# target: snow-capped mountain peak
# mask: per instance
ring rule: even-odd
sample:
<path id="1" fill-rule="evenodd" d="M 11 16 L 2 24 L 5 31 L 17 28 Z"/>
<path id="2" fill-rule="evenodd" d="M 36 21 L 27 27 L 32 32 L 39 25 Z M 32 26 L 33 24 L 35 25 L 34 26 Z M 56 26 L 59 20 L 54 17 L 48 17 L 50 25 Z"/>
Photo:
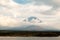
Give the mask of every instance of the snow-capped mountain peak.
<path id="1" fill-rule="evenodd" d="M 24 22 L 36 23 L 41 23 L 42 22 L 39 18 L 32 16 L 30 17 L 29 17 L 23 21 L 26 21 Z"/>

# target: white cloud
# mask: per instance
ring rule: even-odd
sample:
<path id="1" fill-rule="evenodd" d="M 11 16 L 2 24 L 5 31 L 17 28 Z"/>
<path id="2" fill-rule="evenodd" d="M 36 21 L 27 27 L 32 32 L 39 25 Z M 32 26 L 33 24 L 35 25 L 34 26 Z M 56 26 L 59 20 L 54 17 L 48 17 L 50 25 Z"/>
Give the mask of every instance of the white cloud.
<path id="1" fill-rule="evenodd" d="M 16 27 L 16 26 L 20 26 L 21 27 L 21 26 L 26 24 L 27 25 L 28 24 L 28 25 L 32 23 L 26 23 L 26 22 L 23 22 L 23 19 L 25 19 L 31 16 L 34 16 L 37 17 L 43 21 L 42 23 L 36 23 L 35 25 L 42 25 L 43 26 L 43 25 L 48 25 L 48 26 L 55 26 L 55 24 L 58 22 L 57 20 L 60 19 L 58 17 L 60 17 L 59 15 L 60 15 L 60 14 L 59 14 L 60 12 L 59 11 L 53 11 L 53 13 L 59 13 L 55 15 L 52 15 L 52 16 L 50 15 L 50 16 L 44 15 L 41 12 L 45 12 L 45 11 L 51 10 L 53 8 L 52 6 L 46 5 L 44 3 L 43 5 L 33 5 L 33 3 L 32 4 L 26 4 L 27 5 L 18 4 L 14 2 L 12 0 L 0 0 L 0 5 L 2 7 L 2 9 L 0 9 L 0 24 L 1 26 Z M 58 26 L 57 24 L 56 26 L 58 26 L 58 27 L 56 27 L 58 29 L 60 25 Z M 8 15 L 6 16 L 6 15 Z M 8 16 L 9 15 L 9 16 Z M 37 21 L 38 22 L 38 21 Z M 60 23 L 60 22 L 59 22 Z"/>
<path id="2" fill-rule="evenodd" d="M 60 0 L 54 0 L 52 1 L 58 4 L 60 4 Z"/>

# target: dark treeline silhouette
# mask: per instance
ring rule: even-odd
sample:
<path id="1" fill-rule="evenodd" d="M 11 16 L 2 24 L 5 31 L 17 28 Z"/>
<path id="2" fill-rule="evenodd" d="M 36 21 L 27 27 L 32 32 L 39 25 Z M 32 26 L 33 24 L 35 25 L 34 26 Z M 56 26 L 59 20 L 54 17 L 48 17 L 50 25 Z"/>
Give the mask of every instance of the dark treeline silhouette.
<path id="1" fill-rule="evenodd" d="M 25 37 L 31 36 L 44 37 L 45 36 L 50 37 L 59 36 L 60 34 L 59 32 L 50 32 L 52 31 L 48 32 L 36 31 L 16 31 L 4 30 L 0 30 L 0 36 L 24 36 L 22 37 L 27 36 Z"/>

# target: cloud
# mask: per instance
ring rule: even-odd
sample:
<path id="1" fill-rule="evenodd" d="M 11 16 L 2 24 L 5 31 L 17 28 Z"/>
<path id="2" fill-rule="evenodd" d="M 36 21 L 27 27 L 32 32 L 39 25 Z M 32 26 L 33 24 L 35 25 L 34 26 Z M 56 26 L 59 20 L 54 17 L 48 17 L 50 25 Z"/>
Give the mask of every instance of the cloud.
<path id="1" fill-rule="evenodd" d="M 0 0 L 0 26 L 4 26 L 4 27 L 17 27 L 18 26 L 18 27 L 24 27 L 22 25 L 38 25 L 38 26 L 42 26 L 42 25 L 51 27 L 50 26 L 53 26 L 54 28 L 58 29 L 60 25 L 59 25 L 60 21 L 58 21 L 60 16 L 59 16 L 60 14 L 59 14 L 60 12 L 59 12 L 60 10 L 58 10 L 59 8 L 56 10 L 51 11 L 51 13 L 56 13 L 55 15 L 49 15 L 50 16 L 46 15 L 47 13 L 44 16 L 42 12 L 46 12 L 52 10 L 53 6 L 47 5 L 46 4 L 41 4 L 41 5 L 34 5 L 35 0 L 32 0 L 32 3 L 31 4 L 25 4 L 24 6 L 23 4 L 19 4 L 13 1 L 13 0 Z M 28 18 L 29 17 L 33 16 L 39 18 L 40 20 L 42 20 L 42 23 L 29 23 L 29 22 L 24 22 L 23 20 Z M 56 26 L 58 26 L 58 27 L 55 27 L 55 24 L 56 24 Z M 39 21 L 38 19 L 37 22 Z M 57 25 L 57 23 L 59 24 Z M 49 12 L 48 13 L 49 14 Z M 33 20 L 34 21 L 34 20 Z M 58 23 L 59 22 L 59 23 Z"/>
<path id="2" fill-rule="evenodd" d="M 60 0 L 54 0 L 52 1 L 56 3 L 56 4 L 60 4 Z"/>

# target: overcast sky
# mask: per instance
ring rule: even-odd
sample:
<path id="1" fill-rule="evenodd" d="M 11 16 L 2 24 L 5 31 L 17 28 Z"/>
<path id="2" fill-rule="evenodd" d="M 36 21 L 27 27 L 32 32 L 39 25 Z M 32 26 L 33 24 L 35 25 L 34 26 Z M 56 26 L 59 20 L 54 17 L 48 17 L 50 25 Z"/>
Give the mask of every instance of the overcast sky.
<path id="1" fill-rule="evenodd" d="M 22 28 L 25 28 L 26 27 L 27 28 L 27 26 L 30 27 L 30 25 L 34 25 L 35 26 L 36 25 L 36 28 L 34 29 L 34 26 L 33 29 L 35 30 L 35 29 L 38 30 L 38 28 L 43 28 L 44 29 L 44 28 L 48 30 L 49 29 L 49 30 L 60 30 L 60 0 L 0 0 L 0 29 L 11 29 L 11 28 L 17 28 L 18 27 L 18 28 L 21 28 L 22 27 Z M 28 18 L 34 17 L 38 19 L 34 19 L 34 18 L 33 19 L 30 19 L 31 20 L 31 22 L 27 20 L 29 20 Z M 42 21 L 41 23 L 40 21 Z M 31 26 L 32 27 L 32 26 Z M 36 28 L 37 28 L 37 29 Z"/>

